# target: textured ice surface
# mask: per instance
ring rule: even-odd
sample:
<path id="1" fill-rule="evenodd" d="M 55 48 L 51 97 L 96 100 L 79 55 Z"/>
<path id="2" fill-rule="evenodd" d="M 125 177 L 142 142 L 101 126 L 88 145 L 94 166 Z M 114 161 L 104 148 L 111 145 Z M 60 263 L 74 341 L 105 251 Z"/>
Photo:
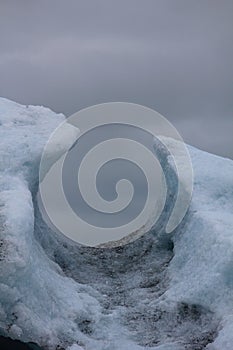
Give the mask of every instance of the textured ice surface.
<path id="1" fill-rule="evenodd" d="M 162 222 L 157 228 L 135 242 L 123 247 L 108 249 L 96 249 L 81 247 L 72 244 L 67 240 L 54 234 L 43 221 L 37 208 L 36 197 L 38 182 L 38 168 L 42 150 L 50 134 L 65 117 L 42 107 L 22 106 L 5 99 L 0 99 L 0 334 L 26 342 L 34 342 L 48 349 L 91 350 L 182 350 L 187 349 L 232 350 L 233 334 L 233 162 L 189 147 L 194 169 L 194 191 L 190 209 L 182 223 L 172 234 L 164 235 Z M 172 179 L 174 174 L 165 153 L 161 152 L 161 159 Z M 57 143 L 54 148 L 54 152 L 62 152 L 62 146 Z M 172 196 L 174 180 L 170 180 L 170 190 Z M 166 209 L 168 214 L 170 209 L 168 204 Z"/>

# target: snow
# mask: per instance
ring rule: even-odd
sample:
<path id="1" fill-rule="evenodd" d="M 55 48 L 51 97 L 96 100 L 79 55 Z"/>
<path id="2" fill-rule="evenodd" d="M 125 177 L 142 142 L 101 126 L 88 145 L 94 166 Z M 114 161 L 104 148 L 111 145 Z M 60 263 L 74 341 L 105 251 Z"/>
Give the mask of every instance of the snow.
<path id="1" fill-rule="evenodd" d="M 231 350 L 233 341 L 233 208 L 233 161 L 212 155 L 189 146 L 194 172 L 194 189 L 190 209 L 180 226 L 170 234 L 163 233 L 165 224 L 136 241 L 118 249 L 93 249 L 71 244 L 68 240 L 53 233 L 43 221 L 37 207 L 36 198 L 39 164 L 44 145 L 53 131 L 66 118 L 61 114 L 57 114 L 44 107 L 24 106 L 0 97 L 0 334 L 26 342 L 34 342 L 47 349 L 55 349 L 59 346 L 69 350 L 179 350 L 190 349 Z M 63 144 L 54 143 L 54 152 L 48 160 L 48 169 L 52 158 L 57 158 L 75 137 L 77 131 L 68 128 Z M 167 158 L 167 172 L 171 171 L 172 166 Z"/>

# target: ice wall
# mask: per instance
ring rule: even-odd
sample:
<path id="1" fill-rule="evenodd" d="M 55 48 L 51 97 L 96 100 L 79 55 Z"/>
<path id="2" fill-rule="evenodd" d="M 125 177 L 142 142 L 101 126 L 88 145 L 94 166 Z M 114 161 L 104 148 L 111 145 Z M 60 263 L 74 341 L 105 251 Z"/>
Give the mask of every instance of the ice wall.
<path id="1" fill-rule="evenodd" d="M 38 181 L 38 167 L 43 148 L 50 134 L 64 119 L 63 115 L 54 113 L 45 107 L 23 106 L 1 98 L 0 103 L 0 331 L 2 335 L 28 342 L 34 342 L 48 349 L 125 350 L 154 349 L 158 350 L 187 349 L 231 350 L 233 342 L 232 332 L 233 286 L 233 161 L 211 155 L 190 147 L 195 179 L 193 197 L 189 212 L 180 226 L 169 236 L 153 231 L 133 243 L 120 248 L 94 250 L 74 245 L 53 233 L 42 220 L 36 204 L 36 192 Z M 62 147 L 57 143 L 54 148 L 54 152 L 62 152 Z"/>

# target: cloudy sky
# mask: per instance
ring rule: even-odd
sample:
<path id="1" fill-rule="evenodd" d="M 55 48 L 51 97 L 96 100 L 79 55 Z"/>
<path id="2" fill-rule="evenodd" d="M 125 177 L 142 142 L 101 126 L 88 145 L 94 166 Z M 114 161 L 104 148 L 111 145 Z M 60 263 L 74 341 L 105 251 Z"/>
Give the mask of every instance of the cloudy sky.
<path id="1" fill-rule="evenodd" d="M 0 0 L 0 96 L 9 98 L 21 103 L 45 105 L 68 116 L 84 107 L 103 102 L 116 101 L 125 101 L 139 103 L 153 108 L 169 119 L 176 127 L 186 141 L 208 151 L 233 158 L 233 0 L 62 0 Z"/>

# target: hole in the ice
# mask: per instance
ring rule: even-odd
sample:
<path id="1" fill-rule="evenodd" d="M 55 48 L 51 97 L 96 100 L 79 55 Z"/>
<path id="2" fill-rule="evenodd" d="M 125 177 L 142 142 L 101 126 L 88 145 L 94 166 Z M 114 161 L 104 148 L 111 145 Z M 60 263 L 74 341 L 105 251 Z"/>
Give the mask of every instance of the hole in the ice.
<path id="1" fill-rule="evenodd" d="M 78 321 L 78 326 L 81 332 L 87 335 L 91 335 L 93 333 L 92 326 L 92 321 L 85 319 L 87 320 L 83 320 L 79 322 Z"/>
<path id="2" fill-rule="evenodd" d="M 57 347 L 56 345 L 56 350 L 65 350 L 65 348 L 60 345 L 58 345 Z"/>
<path id="3" fill-rule="evenodd" d="M 202 311 L 202 307 L 198 305 L 193 304 L 190 305 L 186 303 L 180 303 L 178 307 L 178 312 L 182 320 L 190 318 L 194 320 L 194 321 L 199 319 L 201 316 Z"/>

